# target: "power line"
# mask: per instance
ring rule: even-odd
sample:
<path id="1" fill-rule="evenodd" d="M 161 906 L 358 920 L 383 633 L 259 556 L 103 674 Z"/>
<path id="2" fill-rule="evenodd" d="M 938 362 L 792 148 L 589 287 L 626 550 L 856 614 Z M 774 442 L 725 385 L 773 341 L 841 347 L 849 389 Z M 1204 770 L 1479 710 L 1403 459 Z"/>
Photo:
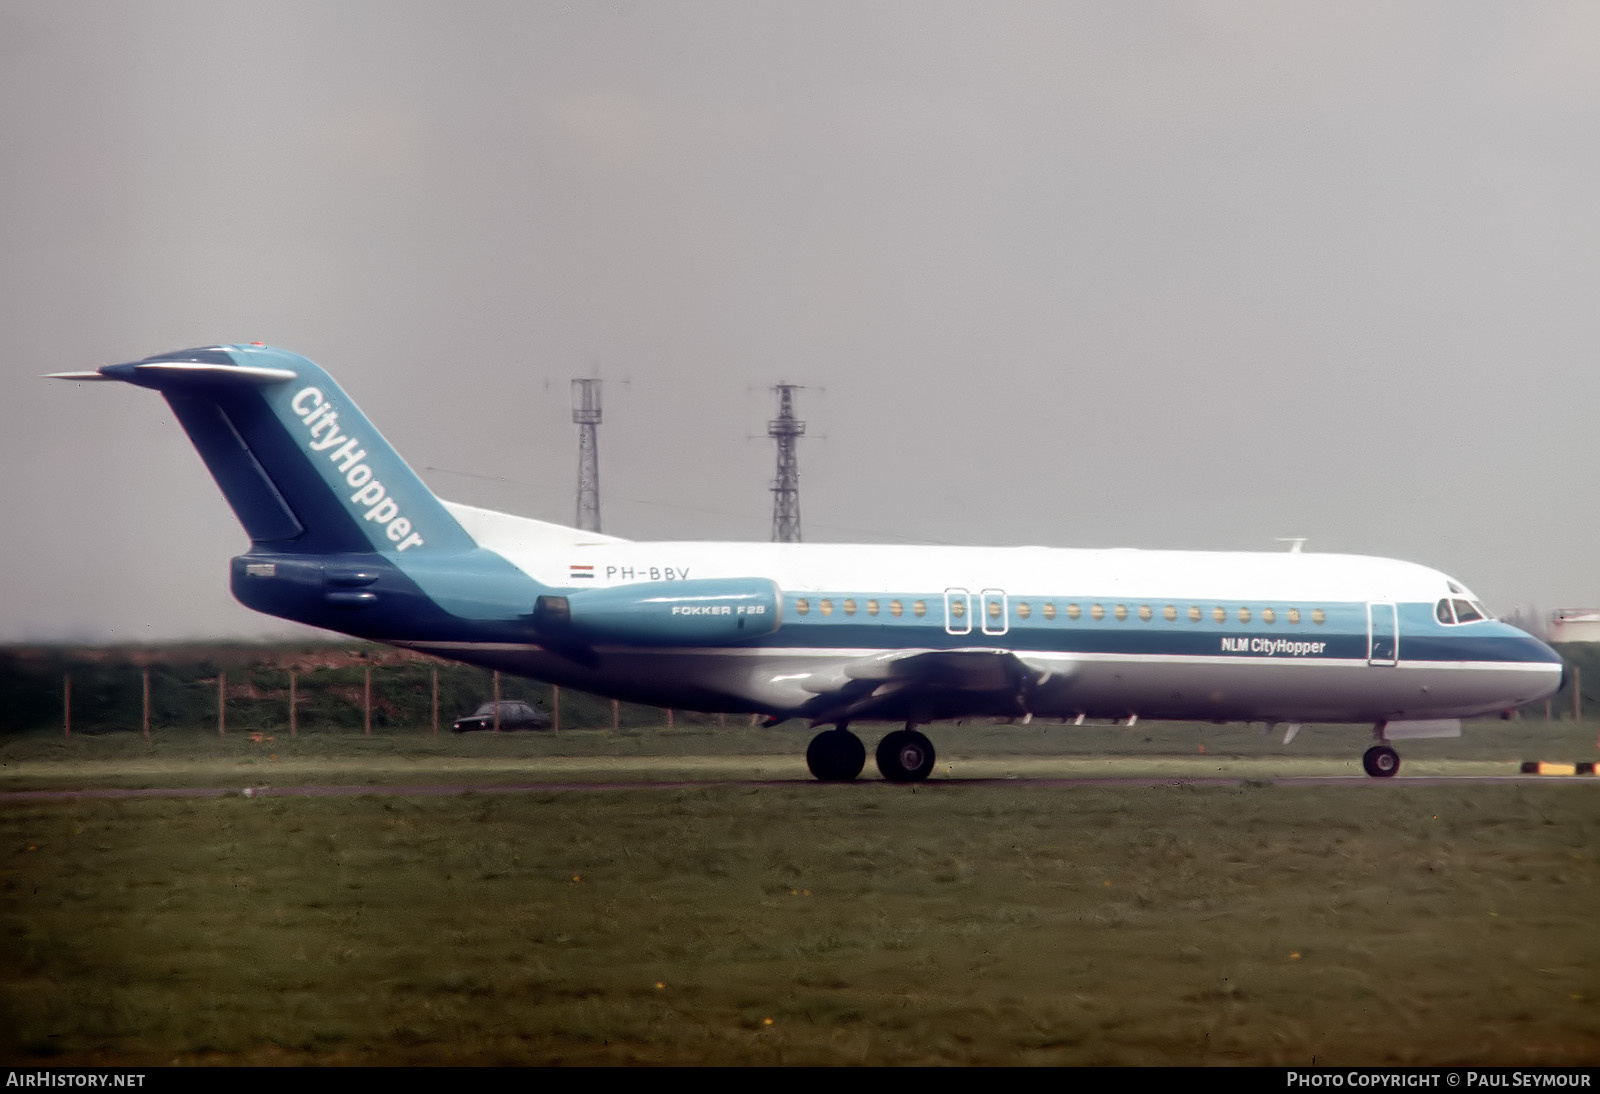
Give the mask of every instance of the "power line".
<path id="1" fill-rule="evenodd" d="M 602 418 L 600 386 L 600 379 L 573 379 L 572 384 L 573 420 L 579 427 L 579 450 L 576 509 L 576 525 L 580 530 L 601 532 L 597 438 L 597 428 Z"/>
<path id="2" fill-rule="evenodd" d="M 778 418 L 769 421 L 767 432 L 777 443 L 776 478 L 772 487 L 773 501 L 772 541 L 789 543 L 802 541 L 799 501 L 799 477 L 796 448 L 798 438 L 805 433 L 805 422 L 794 418 L 793 393 L 800 385 L 780 384 L 773 386 L 779 397 Z"/>

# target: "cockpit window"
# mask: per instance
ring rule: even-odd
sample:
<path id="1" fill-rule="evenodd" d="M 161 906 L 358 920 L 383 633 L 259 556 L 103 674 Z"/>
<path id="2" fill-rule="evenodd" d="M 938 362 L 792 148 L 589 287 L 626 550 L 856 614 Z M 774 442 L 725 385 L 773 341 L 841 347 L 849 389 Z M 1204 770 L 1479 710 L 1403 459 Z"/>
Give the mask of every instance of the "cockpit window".
<path id="1" fill-rule="evenodd" d="M 1435 610 L 1436 617 L 1440 623 L 1447 625 L 1462 624 L 1493 618 L 1480 602 L 1457 598 L 1438 600 Z"/>

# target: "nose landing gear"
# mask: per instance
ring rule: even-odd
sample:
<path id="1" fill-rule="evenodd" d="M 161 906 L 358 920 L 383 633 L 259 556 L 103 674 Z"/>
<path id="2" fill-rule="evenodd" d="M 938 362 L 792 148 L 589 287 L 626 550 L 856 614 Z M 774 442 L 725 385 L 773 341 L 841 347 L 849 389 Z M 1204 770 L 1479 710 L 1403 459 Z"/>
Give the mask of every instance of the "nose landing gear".
<path id="1" fill-rule="evenodd" d="M 1368 775 L 1377 778 L 1385 778 L 1394 776 L 1400 767 L 1400 757 L 1395 750 L 1387 745 L 1375 745 L 1367 750 L 1363 757 L 1363 768 Z"/>

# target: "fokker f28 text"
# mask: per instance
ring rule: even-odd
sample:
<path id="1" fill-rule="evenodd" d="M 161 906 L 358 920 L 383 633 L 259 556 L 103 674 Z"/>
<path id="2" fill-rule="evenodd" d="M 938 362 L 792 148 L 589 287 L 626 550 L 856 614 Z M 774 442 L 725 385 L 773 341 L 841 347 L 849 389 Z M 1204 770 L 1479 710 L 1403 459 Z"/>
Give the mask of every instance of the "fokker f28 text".
<path id="1" fill-rule="evenodd" d="M 1395 560 L 1330 554 L 707 543 L 639 543 L 438 500 L 327 373 L 304 357 L 252 343 L 178 351 L 62 377 L 128 382 L 163 394 L 240 520 L 252 545 L 232 562 L 232 590 L 241 603 L 274 616 L 633 702 L 695 711 L 764 714 L 771 725 L 797 718 L 819 729 L 806 754 L 819 780 L 853 780 L 865 766 L 865 745 L 848 727 L 863 722 L 901 723 L 876 746 L 876 766 L 890 781 L 917 782 L 933 771 L 935 748 L 917 726 L 953 718 L 1137 719 L 1371 724 L 1377 742 L 1363 756 L 1369 775 L 1392 776 L 1400 763 L 1392 739 L 1457 735 L 1462 718 L 1500 713 L 1551 694 L 1562 681 L 1560 656 L 1533 637 L 1492 617 L 1463 585 L 1430 568 Z"/>

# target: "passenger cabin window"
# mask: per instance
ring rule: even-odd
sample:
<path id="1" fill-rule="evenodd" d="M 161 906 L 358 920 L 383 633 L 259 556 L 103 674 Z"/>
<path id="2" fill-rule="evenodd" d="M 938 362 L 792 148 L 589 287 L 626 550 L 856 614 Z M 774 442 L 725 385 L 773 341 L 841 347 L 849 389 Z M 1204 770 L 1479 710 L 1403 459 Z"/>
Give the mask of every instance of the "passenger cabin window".
<path id="1" fill-rule="evenodd" d="M 1326 620 L 1325 612 L 1321 608 L 1312 610 L 1312 622 L 1318 625 L 1322 625 Z"/>
<path id="2" fill-rule="evenodd" d="M 819 605 L 822 615 L 831 615 L 833 610 L 833 605 L 831 599 L 826 598 L 821 600 Z"/>
<path id="3" fill-rule="evenodd" d="M 1216 623 L 1225 623 L 1227 618 L 1226 608 L 1218 606 L 1213 609 L 1213 617 Z"/>
<path id="4" fill-rule="evenodd" d="M 1018 603 L 1016 608 L 1019 619 L 1026 619 L 1030 617 L 1031 613 L 1031 608 L 1028 602 L 1024 601 Z"/>
<path id="5" fill-rule="evenodd" d="M 919 618 L 926 616 L 926 603 L 920 600 L 913 603 L 913 614 Z"/>
<path id="6" fill-rule="evenodd" d="M 843 610 L 846 615 L 855 615 L 857 605 L 854 599 L 845 599 L 842 603 Z"/>
<path id="7" fill-rule="evenodd" d="M 1269 625 L 1275 623 L 1276 618 L 1276 614 L 1274 610 L 1270 608 L 1264 608 L 1261 613 L 1262 622 Z"/>
<path id="8" fill-rule="evenodd" d="M 903 609 L 902 603 L 898 600 L 892 600 L 890 603 L 890 614 L 894 617 L 898 618 L 902 615 Z"/>
<path id="9" fill-rule="evenodd" d="M 1197 606 L 1191 606 L 1188 610 L 1188 617 L 1191 622 L 1200 622 L 1202 618 L 1201 609 Z"/>
<path id="10" fill-rule="evenodd" d="M 869 616 L 877 616 L 879 612 L 879 602 L 875 599 L 869 599 L 866 603 L 866 611 Z"/>
<path id="11" fill-rule="evenodd" d="M 1054 620 L 1056 617 L 1056 609 L 1053 600 L 1045 603 L 1043 610 L 1044 617 L 1048 620 Z"/>
<path id="12" fill-rule="evenodd" d="M 1294 624 L 1299 624 L 1301 617 L 1300 612 L 1298 608 L 1291 608 L 1287 610 L 1287 618 L 1289 623 Z"/>

